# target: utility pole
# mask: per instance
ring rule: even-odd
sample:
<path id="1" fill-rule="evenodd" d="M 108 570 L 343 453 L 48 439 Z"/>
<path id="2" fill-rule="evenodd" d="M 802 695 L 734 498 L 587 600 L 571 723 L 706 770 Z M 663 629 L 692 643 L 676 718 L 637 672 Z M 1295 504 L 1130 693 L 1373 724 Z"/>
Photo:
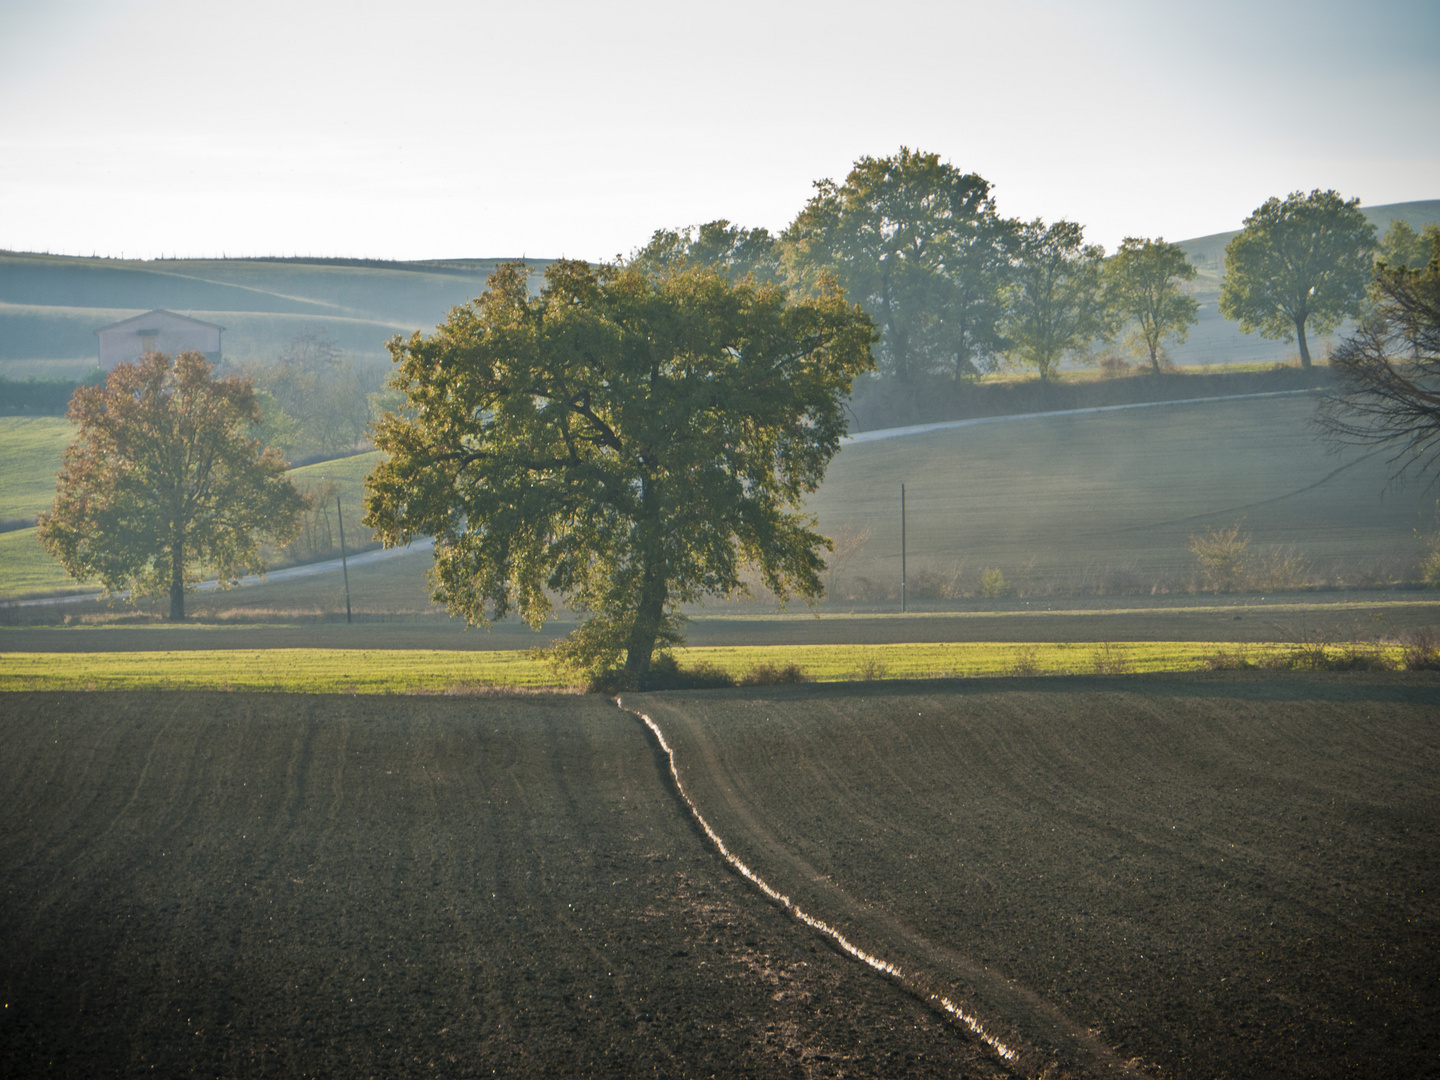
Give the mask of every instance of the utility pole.
<path id="1" fill-rule="evenodd" d="M 348 566 L 343 529 L 343 516 L 338 490 L 336 495 L 337 509 L 337 520 L 339 527 L 339 532 L 342 560 L 342 572 L 344 579 L 346 606 L 347 624 L 352 623 L 350 591 L 348 581 Z"/>
<path id="2" fill-rule="evenodd" d="M 905 486 L 902 482 L 901 489 L 901 514 L 902 536 L 902 575 L 900 595 L 902 613 L 906 613 L 906 519 L 905 496 Z"/>

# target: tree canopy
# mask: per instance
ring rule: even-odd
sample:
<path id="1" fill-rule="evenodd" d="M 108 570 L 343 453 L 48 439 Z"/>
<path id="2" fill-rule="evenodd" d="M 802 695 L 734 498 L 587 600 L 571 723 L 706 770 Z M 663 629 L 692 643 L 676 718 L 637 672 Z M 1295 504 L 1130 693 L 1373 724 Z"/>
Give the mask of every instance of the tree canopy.
<path id="1" fill-rule="evenodd" d="M 1322 334 L 1332 332 L 1347 317 L 1358 317 L 1371 275 L 1376 231 L 1359 210 L 1359 199 L 1344 200 L 1337 192 L 1316 190 L 1307 195 L 1296 191 L 1283 200 L 1273 196 L 1247 218 L 1240 233 L 1227 245 L 1219 309 L 1226 318 L 1239 322 L 1242 330 L 1278 340 L 1296 340 L 1303 368 L 1311 366 L 1306 327 Z"/>
<path id="2" fill-rule="evenodd" d="M 975 173 L 962 173 L 937 156 L 904 148 L 889 158 L 860 157 L 842 185 L 826 179 L 815 184 L 816 193 L 783 235 L 790 285 L 804 289 L 824 275 L 834 275 L 848 296 L 870 314 L 882 332 L 878 354 L 883 369 L 904 381 L 930 371 L 974 372 L 974 364 L 998 350 L 1000 340 L 996 327 L 1015 224 L 997 216 L 988 182 Z"/>
<path id="3" fill-rule="evenodd" d="M 1376 258 L 1391 269 L 1424 269 L 1430 260 L 1434 246 L 1440 239 L 1440 224 L 1433 223 L 1425 225 L 1419 233 L 1403 218 L 1396 218 L 1390 224 L 1386 232 L 1379 242 Z"/>
<path id="4" fill-rule="evenodd" d="M 1440 231 L 1431 232 L 1430 262 L 1421 270 L 1402 265 L 1380 267 L 1372 289 L 1372 307 L 1353 334 L 1336 351 L 1330 362 L 1337 383 L 1322 403 L 1318 424 L 1335 443 L 1378 446 L 1390 450 L 1397 476 L 1412 468 L 1423 474 L 1433 467 L 1440 444 Z"/>
<path id="5" fill-rule="evenodd" d="M 548 268 L 540 296 L 528 295 L 523 267 L 510 263 L 495 274 L 482 297 L 454 310 L 434 334 L 389 343 L 408 409 L 381 419 L 374 439 L 386 457 L 367 480 L 365 523 L 389 546 L 426 534 L 435 537 L 435 599 L 473 624 L 485 624 L 514 610 L 536 627 L 551 615 L 554 594 L 585 618 L 561 649 L 560 658 L 591 672 L 615 666 L 623 652 L 627 677 L 644 684 L 655 647 L 678 640 L 680 604 L 743 590 L 741 571 L 751 565 L 777 597 L 820 595 L 825 542 L 800 509 L 800 499 L 817 487 L 847 425 L 843 401 L 853 378 L 871 366 L 872 322 L 831 288 L 794 303 L 777 287 L 731 281 L 713 269 L 691 267 L 656 277 L 630 267 L 561 261 Z"/>
<path id="6" fill-rule="evenodd" d="M 289 343 L 274 362 L 249 361 L 239 366 L 239 372 L 256 386 L 264 419 L 261 427 L 268 445 L 274 445 L 292 459 L 314 455 L 331 456 L 351 450 L 364 439 L 371 418 L 368 392 L 378 387 L 384 376 L 369 364 L 362 368 L 323 331 L 304 328 Z"/>
<path id="7" fill-rule="evenodd" d="M 117 364 L 103 385 L 76 389 L 67 414 L 79 432 L 65 453 L 54 505 L 39 518 L 38 539 L 74 578 L 98 577 L 108 593 L 130 588 L 143 595 L 169 595 L 171 620 L 183 619 L 185 588 L 208 569 L 225 588 L 233 577 L 263 571 L 260 540 L 288 541 L 308 503 L 287 478 L 280 454 L 247 434 L 262 418 L 251 383 L 238 378 L 213 379 L 211 367 L 199 353 L 185 352 L 175 357 L 151 353 L 135 364 Z"/>
<path id="8" fill-rule="evenodd" d="M 1020 232 L 1016 264 L 1005 293 L 1006 307 L 1001 329 L 1007 340 L 1007 351 L 1014 360 L 1035 368 L 1044 382 L 1066 355 L 1087 357 L 1090 345 L 1109 334 L 1110 327 L 1102 290 L 1104 247 L 1084 244 L 1082 226 L 1062 219 L 1047 227 L 1039 218 L 1025 225 Z"/>
<path id="9" fill-rule="evenodd" d="M 1195 298 L 1182 290 L 1180 283 L 1194 280 L 1198 272 L 1178 245 L 1165 242 L 1162 237 L 1154 240 L 1126 237 L 1117 252 L 1107 262 L 1105 272 L 1106 302 L 1119 321 L 1134 323 L 1136 337 L 1145 350 L 1155 374 L 1160 374 L 1164 340 L 1183 341 L 1197 320 L 1199 305 Z"/>
<path id="10" fill-rule="evenodd" d="M 732 281 L 750 279 L 758 284 L 783 283 L 785 275 L 779 242 L 764 228 L 746 229 L 721 219 L 695 227 L 656 230 L 648 244 L 633 255 L 627 264 L 654 276 L 663 276 L 688 267 L 713 269 Z"/>

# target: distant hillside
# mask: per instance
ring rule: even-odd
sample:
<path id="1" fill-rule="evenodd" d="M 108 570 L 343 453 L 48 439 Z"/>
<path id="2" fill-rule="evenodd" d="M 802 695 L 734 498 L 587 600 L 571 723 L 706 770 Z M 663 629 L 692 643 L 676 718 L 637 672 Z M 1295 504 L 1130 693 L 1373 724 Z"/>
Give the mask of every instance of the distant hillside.
<path id="1" fill-rule="evenodd" d="M 98 349 L 94 329 L 152 308 L 167 308 L 225 326 L 223 345 L 226 356 L 240 360 L 273 356 L 303 329 L 322 330 L 356 357 L 381 356 L 389 336 L 435 326 L 451 307 L 477 296 L 501 259 L 396 262 L 344 259 L 122 260 L 0 252 L 0 374 L 13 378 L 75 376 L 94 365 Z M 528 260 L 537 276 L 551 260 Z"/>
<path id="2" fill-rule="evenodd" d="M 0 251 L 0 377 L 77 378 L 96 365 L 96 328 L 154 308 L 165 308 L 225 326 L 223 349 L 228 358 L 243 360 L 274 357 L 303 330 L 322 331 L 358 360 L 384 356 L 384 341 L 396 334 L 433 328 L 452 307 L 478 295 L 501 259 L 462 259 L 407 262 L 340 258 L 172 259 L 150 261 L 70 257 Z M 1185 344 L 1172 349 L 1172 360 L 1183 365 L 1284 360 L 1294 346 L 1243 334 L 1219 315 L 1218 302 L 1224 248 L 1235 232 L 1178 241 L 1201 271 L 1196 294 L 1201 303 L 1200 321 Z M 1417 227 L 1440 220 L 1440 199 L 1363 208 L 1381 233 L 1397 217 Z M 552 259 L 530 259 L 535 284 Z"/>

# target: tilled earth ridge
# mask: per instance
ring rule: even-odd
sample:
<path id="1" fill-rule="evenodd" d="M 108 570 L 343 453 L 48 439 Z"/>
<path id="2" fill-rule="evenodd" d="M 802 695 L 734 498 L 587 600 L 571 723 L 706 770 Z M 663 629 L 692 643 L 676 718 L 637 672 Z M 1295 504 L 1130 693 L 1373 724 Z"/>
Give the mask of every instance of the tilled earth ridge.
<path id="1" fill-rule="evenodd" d="M 1126 679 L 1060 679 L 776 689 L 625 697 L 625 703 L 654 717 L 674 747 L 688 793 L 731 849 L 775 887 L 881 955 L 940 983 L 1011 1037 L 1081 1073 L 1103 1075 L 1128 1062 L 1171 1078 L 1440 1076 L 1440 992 L 1433 963 L 1440 950 L 1440 686 L 1432 676 L 1283 676 Z"/>
<path id="2" fill-rule="evenodd" d="M 385 698 L 176 693 L 0 695 L 0 1074 L 7 1076 L 309 1076 L 1002 1077 L 1008 1072 L 955 1025 L 797 926 L 719 862 L 669 788 L 668 771 L 638 721 L 598 698 Z"/>

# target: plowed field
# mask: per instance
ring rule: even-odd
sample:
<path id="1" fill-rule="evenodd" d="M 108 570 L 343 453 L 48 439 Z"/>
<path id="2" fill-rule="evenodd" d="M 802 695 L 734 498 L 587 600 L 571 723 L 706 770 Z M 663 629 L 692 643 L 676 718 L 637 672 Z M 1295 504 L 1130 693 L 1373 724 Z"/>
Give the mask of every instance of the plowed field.
<path id="1" fill-rule="evenodd" d="M 772 887 L 866 951 L 901 968 L 907 986 L 957 1001 L 1020 1054 L 1022 1071 L 1034 1074 L 1054 1060 L 1088 1075 L 1147 1071 L 1175 1077 L 1440 1076 L 1440 830 L 1440 696 L 1433 681 L 1273 678 L 1248 680 L 1069 680 L 798 689 L 786 692 L 635 696 L 624 703 L 651 716 L 673 748 L 685 791 L 734 853 Z"/>
<path id="2" fill-rule="evenodd" d="M 0 1075 L 11 1076 L 955 1076 L 1148 1074 L 1175 1077 L 1439 1075 L 1440 689 L 1430 676 L 1262 677 L 1067 679 L 803 687 L 626 697 L 665 732 L 688 796 L 730 848 L 792 902 L 902 970 L 896 981 L 858 964 L 727 867 L 675 791 L 666 755 L 636 717 L 596 697 L 426 698 L 177 693 L 0 694 Z M 941 992 L 1019 1052 L 1009 1066 L 924 999 Z"/>
<path id="3" fill-rule="evenodd" d="M 962 1032 L 889 982 L 866 976 L 807 929 L 787 919 L 718 861 L 669 787 L 669 772 L 640 723 L 597 698 L 473 699 L 205 694 L 0 695 L 0 1077 L 315 1077 L 634 1076 L 666 1077 L 1003 1076 L 996 1062 Z"/>

